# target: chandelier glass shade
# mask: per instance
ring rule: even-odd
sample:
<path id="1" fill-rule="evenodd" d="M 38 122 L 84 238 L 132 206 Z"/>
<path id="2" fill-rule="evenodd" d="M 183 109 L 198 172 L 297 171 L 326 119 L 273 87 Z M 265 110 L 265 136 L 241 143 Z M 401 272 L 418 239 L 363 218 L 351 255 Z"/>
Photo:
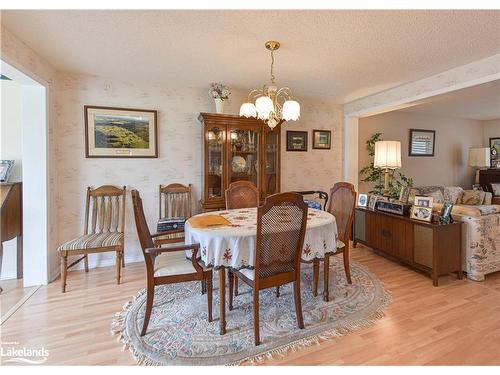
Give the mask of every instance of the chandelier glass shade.
<path id="1" fill-rule="evenodd" d="M 279 88 L 275 85 L 274 68 L 274 51 L 278 49 L 280 45 L 279 42 L 272 41 L 268 41 L 265 45 L 267 49 L 271 51 L 271 64 L 270 85 L 265 85 L 260 89 L 253 90 L 249 93 L 247 102 L 242 104 L 240 108 L 240 116 L 247 117 L 255 117 L 262 120 L 272 129 L 282 121 L 295 121 L 299 119 L 300 115 L 300 104 L 293 99 L 291 90 L 287 87 Z"/>

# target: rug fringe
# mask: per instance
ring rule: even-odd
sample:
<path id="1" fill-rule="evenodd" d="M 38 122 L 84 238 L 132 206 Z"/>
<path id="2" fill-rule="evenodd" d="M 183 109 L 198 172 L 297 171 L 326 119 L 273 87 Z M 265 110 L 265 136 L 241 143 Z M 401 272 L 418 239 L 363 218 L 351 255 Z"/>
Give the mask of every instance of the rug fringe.
<path id="1" fill-rule="evenodd" d="M 278 355 L 281 359 L 291 352 L 293 352 L 314 345 L 320 345 L 321 342 L 328 341 L 341 337 L 358 330 L 373 326 L 377 321 L 385 316 L 383 311 L 389 306 L 392 301 L 392 294 L 385 288 L 386 293 L 381 306 L 368 317 L 336 327 L 330 330 L 304 338 L 277 348 L 272 349 L 262 353 L 244 358 L 235 362 L 228 364 L 230 366 L 236 366 L 246 362 L 253 364 L 261 363 L 267 359 L 274 359 Z"/>

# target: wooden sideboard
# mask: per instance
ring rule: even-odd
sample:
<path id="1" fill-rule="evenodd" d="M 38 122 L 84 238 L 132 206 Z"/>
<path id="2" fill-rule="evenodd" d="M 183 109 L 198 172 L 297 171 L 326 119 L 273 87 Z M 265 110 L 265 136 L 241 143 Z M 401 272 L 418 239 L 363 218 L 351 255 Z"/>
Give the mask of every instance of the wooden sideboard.
<path id="1" fill-rule="evenodd" d="M 1 213 L 0 222 L 1 226 L 0 235 L 0 275 L 3 256 L 3 243 L 17 237 L 17 277 L 18 279 L 22 278 L 23 272 L 22 264 L 23 262 L 22 237 L 22 186 L 21 182 L 17 182 L 13 183 L 1 183 L 0 186 Z"/>
<path id="2" fill-rule="evenodd" d="M 479 175 L 479 182 L 482 187 L 484 191 L 490 192 L 494 194 L 490 183 L 500 183 L 500 169 L 487 169 L 485 170 L 480 170 Z M 493 195 L 492 204 L 500 204 L 500 195 Z"/>
<path id="3" fill-rule="evenodd" d="M 457 277 L 462 280 L 461 251 L 461 221 L 445 225 L 424 222 L 406 217 L 358 207 L 355 210 L 354 229 L 354 246 L 359 242 L 392 259 L 424 272 L 432 277 L 433 285 L 438 286 L 438 277 L 453 272 L 457 272 Z"/>

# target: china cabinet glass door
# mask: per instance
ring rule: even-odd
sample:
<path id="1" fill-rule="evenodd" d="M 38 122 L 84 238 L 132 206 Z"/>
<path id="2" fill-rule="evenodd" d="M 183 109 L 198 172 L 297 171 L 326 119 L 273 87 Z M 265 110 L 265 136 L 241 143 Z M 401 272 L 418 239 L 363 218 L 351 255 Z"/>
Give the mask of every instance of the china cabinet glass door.
<path id="1" fill-rule="evenodd" d="M 279 192 L 279 150 L 278 141 L 279 133 L 274 131 L 266 133 L 265 140 L 265 149 L 264 192 L 265 196 L 271 195 Z"/>
<path id="2" fill-rule="evenodd" d="M 213 127 L 208 130 L 207 135 L 208 138 L 207 143 L 207 187 L 208 199 L 213 199 L 222 198 L 224 193 L 223 182 L 223 136 L 224 134 L 222 129 L 218 127 Z"/>
<path id="3" fill-rule="evenodd" d="M 228 169 L 228 185 L 237 181 L 247 181 L 252 182 L 255 186 L 259 187 L 259 135 L 257 131 L 247 129 L 229 128 L 228 131 L 228 160 L 229 164 Z"/>

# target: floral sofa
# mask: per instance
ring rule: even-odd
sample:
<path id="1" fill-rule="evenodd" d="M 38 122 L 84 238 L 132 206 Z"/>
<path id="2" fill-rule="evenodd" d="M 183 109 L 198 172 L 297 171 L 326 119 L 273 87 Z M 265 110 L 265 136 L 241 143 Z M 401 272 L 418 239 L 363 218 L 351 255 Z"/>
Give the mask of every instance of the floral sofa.
<path id="1" fill-rule="evenodd" d="M 487 192 L 471 190 L 465 190 L 460 187 L 429 186 L 410 189 L 410 198 L 412 203 L 414 195 L 422 195 L 431 196 L 435 199 L 433 209 L 439 213 L 444 202 L 449 202 L 453 203 L 452 217 L 456 220 L 464 222 L 462 233 L 462 243 L 463 269 L 467 274 L 467 278 L 477 281 L 483 281 L 486 274 L 500 271 L 500 205 L 491 205 L 492 194 Z"/>

